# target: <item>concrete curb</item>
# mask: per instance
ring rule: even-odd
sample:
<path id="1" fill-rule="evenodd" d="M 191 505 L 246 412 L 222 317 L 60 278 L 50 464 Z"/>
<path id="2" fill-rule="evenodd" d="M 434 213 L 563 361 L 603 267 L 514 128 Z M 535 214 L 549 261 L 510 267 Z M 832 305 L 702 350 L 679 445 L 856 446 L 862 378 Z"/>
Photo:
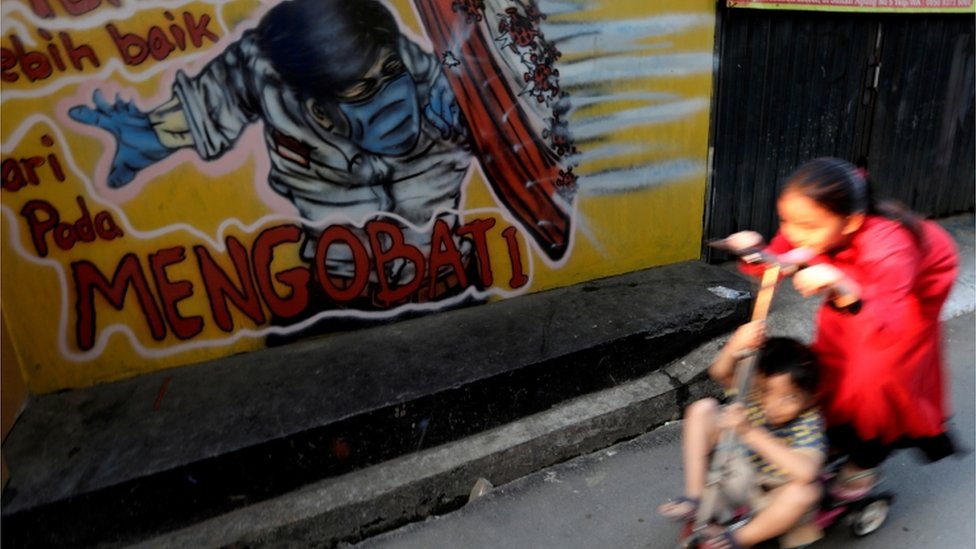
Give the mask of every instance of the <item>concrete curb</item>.
<path id="1" fill-rule="evenodd" d="M 480 476 L 499 486 L 540 469 L 641 434 L 672 420 L 690 398 L 696 398 L 715 389 L 702 374 L 708 364 L 693 364 L 687 358 L 637 380 L 573 400 L 552 409 L 487 432 L 312 485 L 292 493 L 223 515 L 133 546 L 144 549 L 187 547 L 219 547 L 242 543 L 251 547 L 305 546 L 312 542 L 331 545 L 346 541 L 356 541 L 424 517 L 466 496 Z M 719 344 L 710 341 L 687 357 L 704 353 Z"/>

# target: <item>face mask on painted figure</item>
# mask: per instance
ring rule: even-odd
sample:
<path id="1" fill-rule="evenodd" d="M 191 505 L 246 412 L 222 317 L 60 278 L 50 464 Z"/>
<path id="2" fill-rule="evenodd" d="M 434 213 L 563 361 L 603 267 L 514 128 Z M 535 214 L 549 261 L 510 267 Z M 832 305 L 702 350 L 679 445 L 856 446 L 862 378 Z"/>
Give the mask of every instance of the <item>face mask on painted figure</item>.
<path id="1" fill-rule="evenodd" d="M 349 125 L 350 139 L 368 152 L 381 155 L 401 155 L 410 151 L 416 144 L 419 137 L 421 122 L 416 86 L 409 74 L 405 72 L 399 76 L 388 81 L 369 99 L 355 103 L 339 103 L 338 108 L 346 118 Z"/>
<path id="2" fill-rule="evenodd" d="M 388 49 L 384 49 L 370 69 L 358 80 L 336 94 L 332 100 L 320 103 L 313 99 L 308 100 L 307 107 L 312 117 L 326 130 L 344 136 L 366 151 L 375 155 L 396 156 L 408 153 L 416 146 L 421 130 L 421 117 L 416 85 L 398 55 Z"/>

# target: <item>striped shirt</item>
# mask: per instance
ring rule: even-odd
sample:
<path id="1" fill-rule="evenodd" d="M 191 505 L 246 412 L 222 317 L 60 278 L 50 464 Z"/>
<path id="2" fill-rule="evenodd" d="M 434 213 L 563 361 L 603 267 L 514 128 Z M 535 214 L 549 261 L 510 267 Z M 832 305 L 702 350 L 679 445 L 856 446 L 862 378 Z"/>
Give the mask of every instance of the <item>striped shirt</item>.
<path id="1" fill-rule="evenodd" d="M 752 426 L 764 428 L 793 449 L 805 449 L 815 451 L 825 456 L 827 448 L 824 423 L 818 407 L 809 408 L 792 421 L 778 427 L 771 427 L 768 422 L 763 409 L 756 393 L 751 393 L 745 402 L 747 417 Z M 758 474 L 773 483 L 778 483 L 788 480 L 788 476 L 776 466 L 768 462 L 757 454 L 749 450 L 748 455 L 750 460 Z"/>

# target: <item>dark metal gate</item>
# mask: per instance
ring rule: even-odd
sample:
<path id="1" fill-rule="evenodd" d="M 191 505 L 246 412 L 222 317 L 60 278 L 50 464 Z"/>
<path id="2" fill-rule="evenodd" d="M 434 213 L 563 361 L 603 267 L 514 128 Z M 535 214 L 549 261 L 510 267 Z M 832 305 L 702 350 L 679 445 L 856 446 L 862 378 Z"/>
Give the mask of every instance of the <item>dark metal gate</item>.
<path id="1" fill-rule="evenodd" d="M 781 179 L 802 162 L 820 156 L 838 156 L 869 168 L 877 196 L 897 199 L 925 215 L 942 216 L 974 209 L 976 183 L 974 115 L 976 96 L 973 16 L 862 14 L 730 9 L 720 5 L 717 44 L 720 56 L 712 131 L 713 167 L 705 225 L 705 239 L 717 238 L 742 229 L 755 229 L 768 237 L 776 230 L 775 201 Z M 705 248 L 705 258 L 724 260 Z"/>

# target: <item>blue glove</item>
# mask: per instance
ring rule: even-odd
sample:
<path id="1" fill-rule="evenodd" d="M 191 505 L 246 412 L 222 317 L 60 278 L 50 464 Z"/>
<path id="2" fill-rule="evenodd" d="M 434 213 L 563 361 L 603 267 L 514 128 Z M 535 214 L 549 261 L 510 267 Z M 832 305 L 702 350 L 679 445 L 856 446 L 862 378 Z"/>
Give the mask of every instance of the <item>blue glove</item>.
<path id="1" fill-rule="evenodd" d="M 108 179 L 108 185 L 112 188 L 119 188 L 131 182 L 138 171 L 167 157 L 173 151 L 162 144 L 151 125 L 148 114 L 141 112 L 130 102 L 126 103 L 116 96 L 115 103 L 110 105 L 103 96 L 100 90 L 95 90 L 93 95 L 94 109 L 84 104 L 70 108 L 68 113 L 71 118 L 79 122 L 101 128 L 113 134 L 117 142 L 117 148 Z"/>
<path id="2" fill-rule="evenodd" d="M 426 119 L 439 130 L 443 139 L 462 138 L 467 138 L 467 128 L 454 94 L 444 74 L 439 74 L 430 88 L 428 102 L 424 109 Z"/>

